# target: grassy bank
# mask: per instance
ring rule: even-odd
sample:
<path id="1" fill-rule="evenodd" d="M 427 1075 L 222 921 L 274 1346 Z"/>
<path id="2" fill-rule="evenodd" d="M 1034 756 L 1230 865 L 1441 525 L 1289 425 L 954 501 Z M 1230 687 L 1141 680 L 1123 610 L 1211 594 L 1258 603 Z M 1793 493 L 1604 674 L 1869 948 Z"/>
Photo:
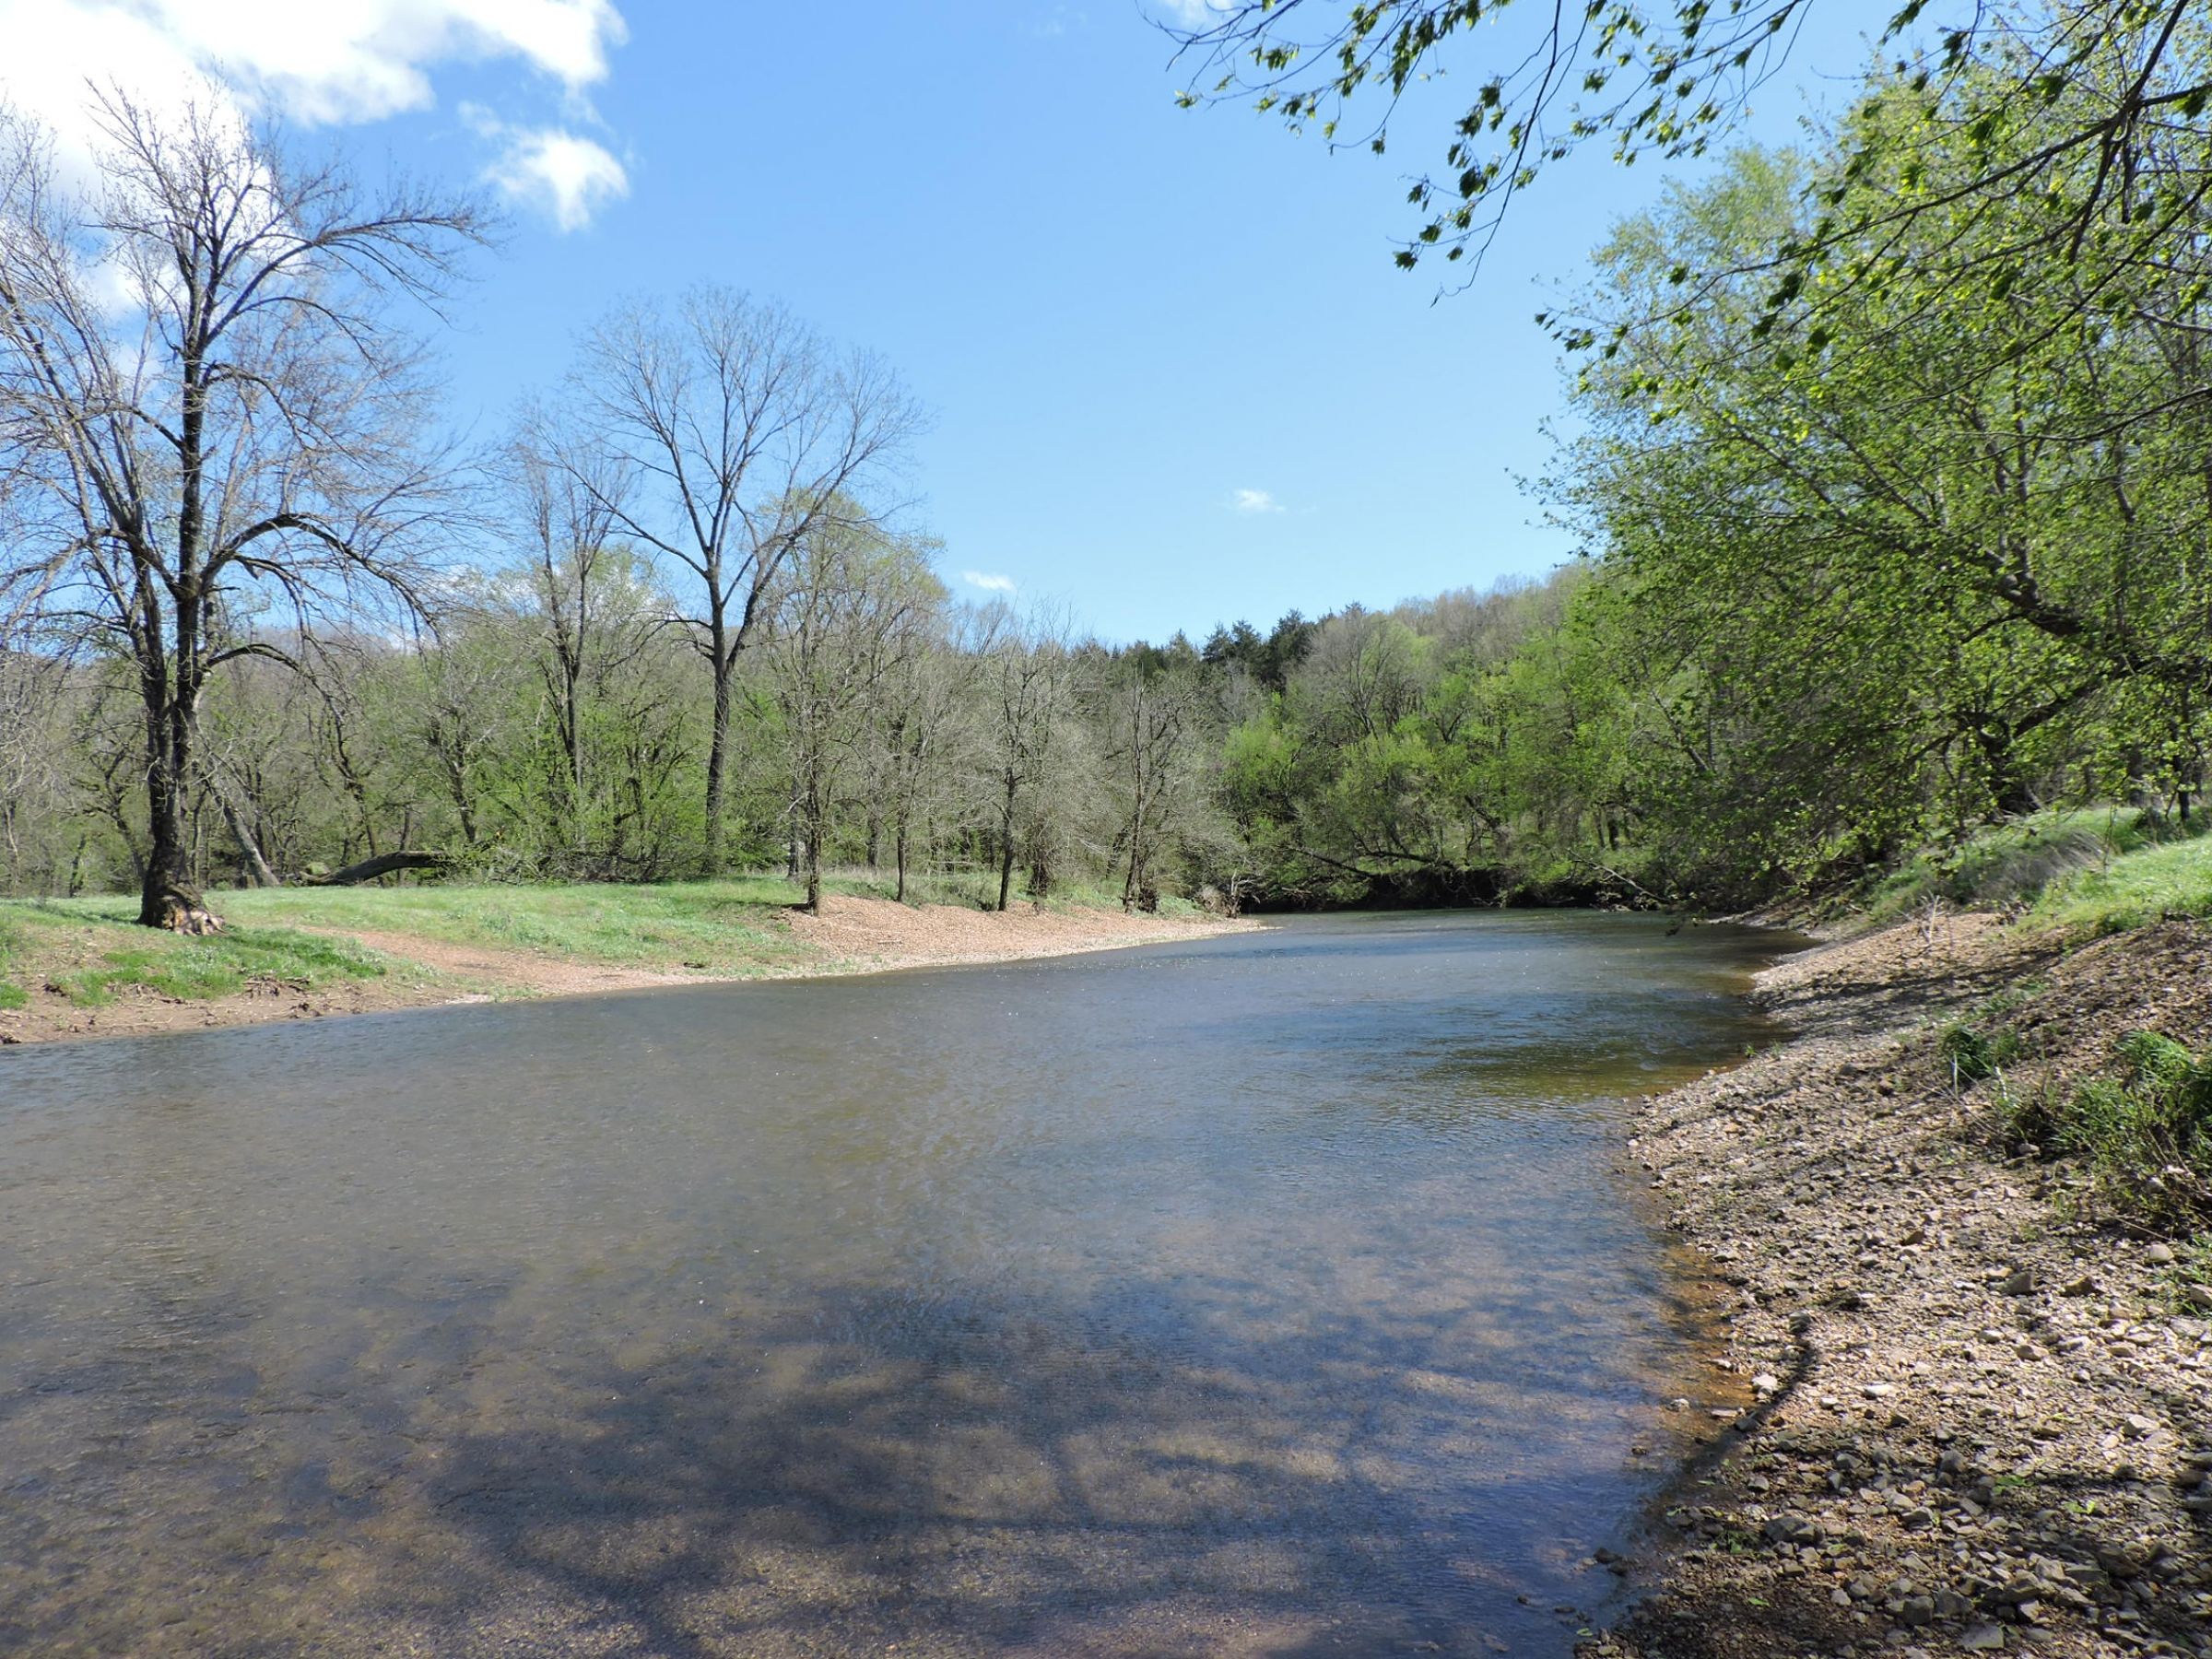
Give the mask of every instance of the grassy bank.
<path id="1" fill-rule="evenodd" d="M 747 977 L 791 964 L 797 947 L 778 923 L 801 895 L 781 879 L 748 877 L 655 886 L 431 886 L 403 888 L 286 888 L 223 894 L 218 907 L 233 923 L 393 935 L 543 956 L 575 962 L 660 971 L 703 971 L 720 977 Z"/>
<path id="2" fill-rule="evenodd" d="M 2212 917 L 2212 841 L 2201 816 L 2185 829 L 2133 807 L 2102 806 L 2043 812 L 1981 830 L 1941 847 L 1924 849 L 1853 897 L 1850 907 L 1874 924 L 1891 922 L 1937 905 L 2009 910 L 2031 927 L 2054 928 L 2077 938 L 2099 936 L 2161 920 Z"/>
<path id="3" fill-rule="evenodd" d="M 302 990 L 323 990 L 340 983 L 382 981 L 394 973 L 394 965 L 381 955 L 347 941 L 320 937 L 278 925 L 242 925 L 206 938 L 189 938 L 136 927 L 135 901 L 104 899 L 70 901 L 0 901 L 0 1012 L 24 1008 L 37 992 L 58 995 L 77 1007 L 99 1008 L 112 1004 L 120 993 L 136 989 L 180 1000 L 206 1000 L 236 994 L 255 982 L 278 982 Z"/>
<path id="4" fill-rule="evenodd" d="M 136 928 L 129 898 L 0 901 L 0 1042 L 112 1030 L 143 1030 L 388 1008 L 465 997 L 544 995 L 1021 957 L 1100 947 L 1199 930 L 1194 907 L 1175 904 L 1160 917 L 1124 917 L 1107 893 L 1073 889 L 1041 906 L 1025 901 L 1006 916 L 982 912 L 980 877 L 912 883 L 908 905 L 888 903 L 891 883 L 862 871 L 830 883 L 830 914 L 799 915 L 800 889 L 777 877 L 652 885 L 501 886 L 447 884 L 394 888 L 305 888 L 229 892 L 211 896 L 228 926 L 214 937 L 188 938 Z"/>

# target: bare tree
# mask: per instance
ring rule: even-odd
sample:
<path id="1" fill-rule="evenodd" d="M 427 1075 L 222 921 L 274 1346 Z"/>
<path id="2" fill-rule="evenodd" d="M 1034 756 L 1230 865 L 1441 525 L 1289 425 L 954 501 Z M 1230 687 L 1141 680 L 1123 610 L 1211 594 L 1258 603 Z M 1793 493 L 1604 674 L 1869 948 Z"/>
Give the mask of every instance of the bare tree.
<path id="1" fill-rule="evenodd" d="M 878 686 L 871 723 L 873 789 L 877 808 L 888 818 L 895 870 L 895 900 L 906 902 L 916 833 L 928 834 L 934 807 L 952 788 L 960 762 L 961 714 L 968 702 L 982 659 L 956 631 L 974 613 L 963 610 L 947 618 L 941 606 L 902 644 Z"/>
<path id="2" fill-rule="evenodd" d="M 527 585 L 533 621 L 542 634 L 540 665 L 553 700 L 564 772 L 559 783 L 562 827 L 571 854 L 582 855 L 585 832 L 585 694 L 589 677 L 602 669 L 601 655 L 641 649 L 646 634 L 626 612 L 631 557 L 628 547 L 615 545 L 615 503 L 629 499 L 629 482 L 618 458 L 558 428 L 546 410 L 526 410 L 500 462 L 524 550 L 520 574 Z"/>
<path id="3" fill-rule="evenodd" d="M 807 909 L 820 911 L 823 847 L 847 768 L 861 754 L 888 681 L 915 653 L 946 594 L 917 545 L 825 521 L 789 560 L 773 599 L 774 646 L 769 663 L 789 747 Z"/>
<path id="4" fill-rule="evenodd" d="M 1066 711 L 1073 664 L 1062 630 L 1040 622 L 1022 627 L 1008 619 L 989 643 L 982 681 L 999 866 L 996 910 L 1009 909 L 1014 865 L 1031 795 L 1050 774 Z"/>
<path id="5" fill-rule="evenodd" d="M 77 629 L 131 662 L 143 713 L 147 837 L 139 921 L 188 933 L 217 929 L 193 880 L 186 798 L 198 776 L 195 722 L 208 680 L 226 662 L 254 654 L 299 666 L 300 655 L 252 631 L 256 614 L 281 606 L 293 640 L 371 599 L 412 606 L 418 594 L 417 533 L 439 502 L 439 472 L 414 449 L 422 394 L 411 349 L 382 321 L 392 299 L 434 300 L 464 246 L 482 237 L 477 210 L 398 189 L 371 201 L 336 167 L 299 167 L 274 144 L 218 110 L 194 107 L 167 121 L 112 91 L 97 98 L 104 185 L 89 196 L 59 184 L 49 143 L 22 119 L 0 114 L 0 461 L 18 524 L 0 569 L 0 612 L 25 606 Z"/>
<path id="6" fill-rule="evenodd" d="M 1112 724 L 1106 758 L 1113 771 L 1113 792 L 1118 798 L 1120 823 L 1117 833 L 1124 844 L 1123 909 L 1158 909 L 1158 894 L 1153 870 L 1180 786 L 1193 794 L 1183 759 L 1193 746 L 1198 706 L 1197 688 L 1190 673 L 1173 668 L 1152 669 L 1140 661 L 1130 661 L 1112 691 L 1106 712 Z"/>
<path id="7" fill-rule="evenodd" d="M 50 882 L 54 860 L 49 840 L 62 794 L 63 708 L 67 663 L 32 639 L 10 638 L 10 630 L 0 626 L 0 891 L 38 890 L 33 873 Z"/>
<path id="8" fill-rule="evenodd" d="M 685 626 L 711 670 L 712 708 L 705 791 L 705 867 L 719 871 L 724 849 L 724 802 L 735 664 L 761 627 L 763 601 L 783 563 L 808 536 L 835 524 L 856 529 L 853 493 L 895 462 L 922 425 L 921 413 L 894 373 L 868 353 L 838 352 L 784 311 L 725 288 L 693 288 L 672 308 L 652 301 L 635 303 L 605 319 L 586 338 L 571 386 L 577 411 L 629 486 L 620 492 L 589 482 L 621 532 L 693 578 Z"/>

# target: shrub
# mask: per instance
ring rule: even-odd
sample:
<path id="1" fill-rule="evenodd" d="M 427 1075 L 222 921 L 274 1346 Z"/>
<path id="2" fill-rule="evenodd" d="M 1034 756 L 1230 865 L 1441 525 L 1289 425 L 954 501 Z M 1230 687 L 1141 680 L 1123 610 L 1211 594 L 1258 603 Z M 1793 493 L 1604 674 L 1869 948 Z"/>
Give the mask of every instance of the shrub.
<path id="1" fill-rule="evenodd" d="M 2121 1065 L 2118 1076 L 2088 1079 L 2065 1095 L 2052 1089 L 2009 1104 L 2010 1131 L 2020 1140 L 2036 1144 L 2049 1153 L 2080 1156 L 2089 1165 L 2097 1198 L 2108 1212 L 2162 1231 L 2186 1235 L 2212 1220 L 2212 1054 L 2199 1054 L 2161 1033 L 2136 1030 L 2115 1044 Z"/>

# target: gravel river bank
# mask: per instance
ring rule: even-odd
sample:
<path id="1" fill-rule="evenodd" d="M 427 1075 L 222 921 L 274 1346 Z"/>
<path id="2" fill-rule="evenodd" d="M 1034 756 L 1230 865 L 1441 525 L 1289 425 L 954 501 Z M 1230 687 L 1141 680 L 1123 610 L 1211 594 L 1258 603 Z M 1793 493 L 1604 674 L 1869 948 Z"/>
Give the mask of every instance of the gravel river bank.
<path id="1" fill-rule="evenodd" d="M 1980 915 L 1925 918 L 1801 954 L 1759 975 L 1757 1000 L 1796 1034 L 1744 1065 L 1644 1101 L 1630 1152 L 1676 1231 L 1716 1265 L 1736 1299 L 1719 1367 L 1748 1383 L 1752 1405 L 1669 1495 L 1642 1560 L 1617 1564 L 1643 1598 L 1586 1656 L 2026 1653 L 2212 1654 L 2212 1292 L 2189 1277 L 2191 1251 L 2096 1218 L 2081 1170 L 2005 1144 L 1992 1082 L 1960 1085 L 1938 1042 L 1954 1021 L 2001 1018 L 2024 1048 L 2009 1088 L 2063 1087 L 2111 1067 L 2116 1038 L 2147 1028 L 2202 1049 L 2212 1038 L 2212 947 L 2203 924 L 2169 923 L 2074 949 Z"/>

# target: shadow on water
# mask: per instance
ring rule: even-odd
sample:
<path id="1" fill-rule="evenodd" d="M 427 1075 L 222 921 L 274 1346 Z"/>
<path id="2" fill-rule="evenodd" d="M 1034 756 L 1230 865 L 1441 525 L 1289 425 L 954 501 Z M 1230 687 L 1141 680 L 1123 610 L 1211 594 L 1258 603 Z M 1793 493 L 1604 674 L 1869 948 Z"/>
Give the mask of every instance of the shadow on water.
<path id="1" fill-rule="evenodd" d="M 1401 1306 L 1269 1311 L 1267 1288 L 1224 1278 L 1124 1288 L 1085 1306 L 853 1286 L 717 1312 L 692 1344 L 609 1330 L 600 1342 L 538 1347 L 547 1319 L 486 1288 L 459 1295 L 364 1288 L 379 1317 L 318 1337 L 311 1364 L 243 1366 L 217 1341 L 166 1357 L 158 1378 L 63 1369 L 38 1379 L 33 1396 L 79 1404 L 70 1433 L 81 1449 L 45 1497 L 68 1503 L 46 1536 L 8 1535 L 7 1597 L 0 1634 L 14 1652 L 547 1651 L 670 1654 L 843 1653 L 1117 1653 L 1560 1652 L 1571 1624 L 1515 1596 L 1574 1594 L 1595 1498 L 1618 1495 L 1629 1364 L 1665 1359 L 1653 1344 L 1606 1361 L 1545 1337 L 1571 1309 L 1553 1284 L 1492 1288 L 1472 1316 L 1455 1287 L 1411 1277 Z M 41 1491 L 8 1492 L 18 1522 Z"/>
<path id="2" fill-rule="evenodd" d="M 1687 1379 L 1697 1312 L 1678 1300 L 1655 1243 L 1601 1173 L 1606 1125 L 1591 1090 L 1724 1055 L 1746 1027 L 1724 998 L 1614 987 L 1608 1064 L 1569 1088 L 1433 1032 L 1485 997 L 1501 1042 L 1532 999 L 1574 1018 L 1606 1003 L 1605 978 L 1514 936 L 1542 972 L 1505 974 L 1479 927 L 1381 985 L 1373 937 L 1257 960 L 1218 947 L 1065 969 L 517 1009 L 312 1031 L 214 1034 L 158 1088 L 130 1044 L 9 1070 L 27 1109 L 0 1120 L 0 1653 L 603 1654 L 1566 1653 L 1579 1604 L 1610 1588 L 1587 1552 L 1622 1535 L 1650 1488 L 1627 1452 Z M 1524 1036 L 1538 1072 L 1562 1058 L 1535 1023 Z M 1418 969 L 1442 962 L 1467 984 L 1455 1003 Z M 711 1088 L 741 1052 L 754 1064 L 743 1088 Z"/>

